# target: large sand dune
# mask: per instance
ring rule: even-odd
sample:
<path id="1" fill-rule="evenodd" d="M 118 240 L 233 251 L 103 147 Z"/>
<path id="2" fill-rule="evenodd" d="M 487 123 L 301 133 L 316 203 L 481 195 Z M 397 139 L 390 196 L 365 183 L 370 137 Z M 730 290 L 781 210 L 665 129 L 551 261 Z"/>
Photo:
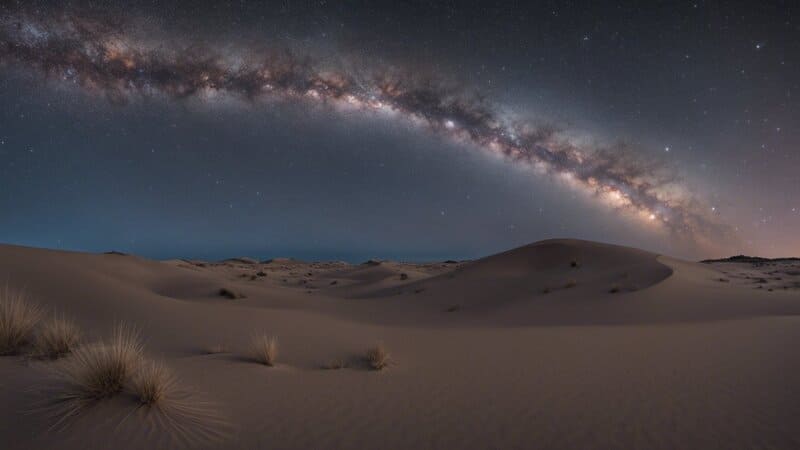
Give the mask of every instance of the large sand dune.
<path id="1" fill-rule="evenodd" d="M 35 410 L 54 363 L 17 355 L 0 357 L 0 447 L 11 449 L 98 448 L 173 448 L 179 445 L 214 448 L 283 449 L 362 448 L 733 449 L 800 448 L 800 361 L 793 345 L 800 340 L 800 270 L 784 268 L 685 262 L 629 248 L 574 240 L 548 240 L 474 261 L 419 264 L 373 261 L 357 266 L 339 262 L 315 263 L 279 259 L 262 262 L 239 259 L 216 263 L 178 260 L 159 262 L 121 254 L 86 254 L 0 245 L 0 281 L 25 291 L 29 300 L 72 316 L 84 329 L 87 342 L 107 336 L 116 322 L 124 321 L 140 327 L 148 355 L 169 364 L 198 405 L 207 403 L 225 422 L 221 440 L 181 439 L 172 426 L 122 396 L 96 404 L 63 430 L 48 430 L 53 418 Z M 277 367 L 254 364 L 246 358 L 250 335 L 261 330 L 278 337 L 281 350 Z M 392 364 L 383 371 L 371 371 L 360 360 L 360 354 L 379 340 L 392 352 Z M 336 359 L 350 363 L 340 371 L 322 369 Z M 206 349 L 221 343 L 226 351 L 209 355 Z M 224 287 L 238 299 L 219 295 Z"/>

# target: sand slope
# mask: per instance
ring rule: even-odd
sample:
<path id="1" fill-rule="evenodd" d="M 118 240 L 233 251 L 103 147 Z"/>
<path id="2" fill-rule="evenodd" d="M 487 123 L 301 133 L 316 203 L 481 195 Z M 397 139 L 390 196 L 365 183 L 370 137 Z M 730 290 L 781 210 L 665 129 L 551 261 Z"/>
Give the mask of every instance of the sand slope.
<path id="1" fill-rule="evenodd" d="M 25 290 L 35 302 L 71 314 L 84 328 L 90 341 L 106 335 L 117 320 L 135 323 L 142 329 L 148 353 L 170 365 L 197 398 L 212 401 L 231 424 L 225 442 L 206 442 L 208 448 L 654 448 L 798 448 L 800 444 L 800 366 L 792 344 L 800 338 L 800 290 L 794 288 L 767 290 L 725 274 L 740 269 L 680 261 L 628 248 L 575 240 L 550 240 L 469 262 L 414 264 L 375 261 L 359 265 L 276 260 L 261 263 L 243 259 L 215 263 L 181 260 L 158 262 L 118 254 L 94 255 L 0 245 L 0 281 Z M 0 439 L 9 449 L 82 448 L 175 448 L 173 433 L 144 414 L 133 414 L 120 426 L 132 403 L 123 398 L 104 402 L 64 432 L 46 432 L 50 421 L 43 414 L 26 414 L 37 397 L 30 391 L 43 383 L 50 363 L 2 356 L 0 364 Z M 261 329 L 279 337 L 281 348 L 280 364 L 272 369 L 244 359 L 250 334 Z M 379 339 L 391 350 L 394 363 L 382 373 L 366 370 L 358 356 Z M 334 359 L 350 360 L 352 367 L 340 370 L 320 369 Z M 203 348 L 222 342 L 231 352 L 209 355 Z M 223 286 L 246 297 L 233 300 L 218 295 Z"/>

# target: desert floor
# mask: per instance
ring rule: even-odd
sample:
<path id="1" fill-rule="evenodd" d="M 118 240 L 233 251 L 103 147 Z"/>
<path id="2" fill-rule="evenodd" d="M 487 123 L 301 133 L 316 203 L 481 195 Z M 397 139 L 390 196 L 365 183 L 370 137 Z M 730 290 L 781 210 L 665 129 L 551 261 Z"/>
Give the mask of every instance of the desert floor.
<path id="1" fill-rule="evenodd" d="M 51 385 L 52 367 L 64 363 L 19 355 L 0 357 L 0 447 L 4 449 L 210 448 L 283 449 L 368 448 L 407 449 L 533 449 L 800 449 L 800 262 L 764 264 L 685 262 L 629 248 L 572 240 L 548 240 L 475 261 L 414 264 L 373 261 L 361 264 L 234 260 L 215 263 L 179 260 L 157 262 L 121 254 L 86 254 L 0 245 L 0 282 L 25 292 L 30 301 L 73 318 L 82 327 L 87 343 L 104 338 L 119 321 L 139 327 L 148 356 L 166 363 L 178 377 L 184 404 L 213 414 L 214 420 L 196 422 L 141 406 L 124 394 L 94 404 L 65 427 L 52 428 L 53 417 L 37 408 L 45 401 L 40 387 Z M 248 359 L 249 343 L 254 332 L 277 336 L 280 352 L 277 365 L 271 368 Z M 372 370 L 362 361 L 365 350 L 382 341 L 391 354 L 391 364 L 383 370 Z M 240 299 L 219 295 L 223 288 Z M 336 360 L 347 367 L 330 369 Z"/>

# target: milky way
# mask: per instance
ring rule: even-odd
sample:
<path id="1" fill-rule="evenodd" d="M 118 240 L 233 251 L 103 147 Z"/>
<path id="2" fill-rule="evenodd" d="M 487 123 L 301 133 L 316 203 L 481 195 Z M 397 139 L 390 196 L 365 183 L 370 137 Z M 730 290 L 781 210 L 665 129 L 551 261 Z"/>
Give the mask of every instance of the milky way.
<path id="1" fill-rule="evenodd" d="M 0 19 L 0 61 L 6 67 L 31 71 L 60 82 L 77 84 L 87 92 L 99 94 L 119 104 L 136 97 L 160 97 L 176 100 L 194 98 L 208 102 L 221 95 L 233 96 L 255 103 L 273 99 L 329 105 L 335 109 L 352 109 L 384 114 L 411 122 L 438 135 L 479 148 L 558 179 L 610 206 L 628 212 L 636 220 L 697 242 L 718 242 L 729 237 L 729 230 L 662 165 L 643 161 L 630 148 L 587 145 L 554 127 L 530 124 L 520 120 L 468 89 L 458 89 L 434 78 L 410 75 L 411 71 L 373 67 L 341 69 L 283 49 L 267 50 L 245 46 L 223 53 L 209 46 L 176 44 L 174 39 L 162 38 L 145 42 L 132 36 L 119 21 L 67 15 L 45 16 L 11 14 Z"/>

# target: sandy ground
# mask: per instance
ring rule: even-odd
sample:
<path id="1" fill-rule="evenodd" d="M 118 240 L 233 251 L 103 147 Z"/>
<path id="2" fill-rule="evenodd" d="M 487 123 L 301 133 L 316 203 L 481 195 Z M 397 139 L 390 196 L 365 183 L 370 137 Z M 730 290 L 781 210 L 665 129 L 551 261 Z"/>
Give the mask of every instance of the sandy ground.
<path id="1" fill-rule="evenodd" d="M 32 301 L 72 316 L 83 328 L 89 342 L 107 335 L 116 322 L 125 321 L 140 326 L 149 356 L 164 361 L 175 371 L 192 400 L 225 418 L 224 440 L 179 440 L 173 429 L 123 396 L 99 403 L 63 431 L 49 430 L 52 419 L 35 411 L 38 387 L 46 383 L 51 363 L 18 356 L 0 357 L 0 447 L 5 449 L 162 448 L 183 447 L 269 449 L 376 448 L 711 449 L 800 449 L 800 364 L 795 345 L 800 339 L 800 274 L 798 268 L 726 263 L 700 264 L 667 258 L 634 249 L 574 240 L 549 240 L 475 261 L 414 264 L 373 261 L 363 264 L 230 260 L 218 263 L 179 260 L 159 262 L 118 254 L 94 255 L 0 245 L 0 281 L 26 291 Z M 276 368 L 255 364 L 246 358 L 250 335 L 263 331 L 279 337 L 280 361 Z M 381 340 L 392 353 L 392 364 L 384 371 L 371 371 L 361 361 L 364 350 Z M 349 368 L 328 371 L 322 367 L 337 359 L 349 362 Z M 222 344 L 228 351 L 209 355 L 207 347 Z M 244 298 L 230 299 L 220 295 L 222 287 Z"/>

